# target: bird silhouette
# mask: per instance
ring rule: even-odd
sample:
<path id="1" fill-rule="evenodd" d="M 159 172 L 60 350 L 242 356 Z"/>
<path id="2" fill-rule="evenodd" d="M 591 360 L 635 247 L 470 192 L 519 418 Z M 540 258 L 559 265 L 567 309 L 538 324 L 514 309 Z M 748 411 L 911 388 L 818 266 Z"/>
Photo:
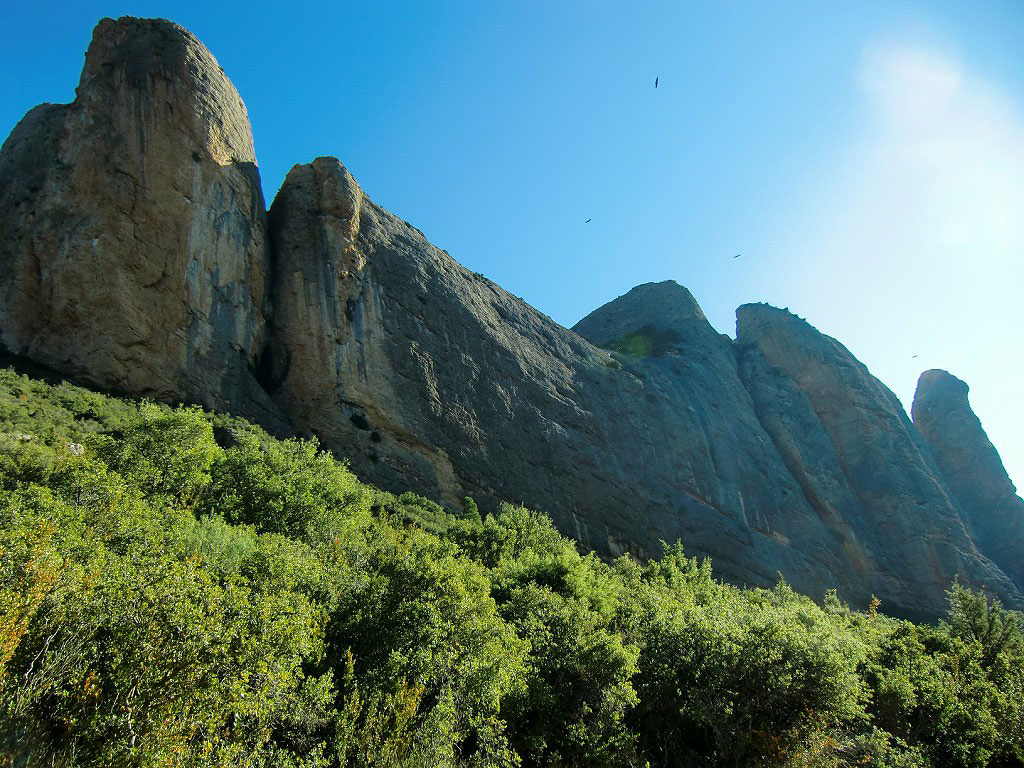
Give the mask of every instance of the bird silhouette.
<path id="1" fill-rule="evenodd" d="M 918 358 L 918 355 L 916 354 L 914 355 L 912 355 L 912 359 L 914 358 Z"/>
<path id="2" fill-rule="evenodd" d="M 589 222 L 593 219 L 589 218 L 584 222 L 587 223 L 591 223 Z"/>
<path id="3" fill-rule="evenodd" d="M 735 259 L 740 258 L 740 255 L 742 254 L 737 254 L 731 258 Z"/>
<path id="4" fill-rule="evenodd" d="M 654 84 L 654 87 L 657 88 L 658 86 L 659 81 L 659 77 L 656 77 Z"/>

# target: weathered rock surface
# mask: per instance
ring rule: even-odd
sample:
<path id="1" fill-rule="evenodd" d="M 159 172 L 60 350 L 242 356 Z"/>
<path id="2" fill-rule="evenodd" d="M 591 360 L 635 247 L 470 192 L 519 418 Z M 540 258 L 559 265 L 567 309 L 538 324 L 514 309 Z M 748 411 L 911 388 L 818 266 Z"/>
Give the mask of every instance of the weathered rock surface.
<path id="1" fill-rule="evenodd" d="M 755 304 L 739 309 L 737 342 L 715 332 L 688 291 L 672 281 L 638 286 L 567 330 L 433 246 L 417 230 L 373 203 L 339 162 L 329 157 L 293 168 L 266 216 L 244 106 L 210 54 L 188 32 L 168 22 L 124 19 L 98 25 L 74 103 L 42 106 L 27 114 L 0 151 L 0 340 L 12 351 L 95 384 L 168 400 L 196 400 L 258 419 L 272 428 L 316 435 L 367 480 L 395 490 L 413 489 L 456 506 L 469 494 L 486 508 L 505 498 L 543 510 L 585 547 L 604 553 L 657 554 L 660 540 L 682 539 L 691 553 L 712 555 L 718 576 L 749 584 L 773 584 L 780 571 L 795 588 L 819 597 L 832 585 L 857 606 L 876 593 L 890 610 L 923 619 L 941 614 L 952 577 L 991 589 L 1010 605 L 1024 608 L 1019 499 L 962 395 L 939 379 L 921 392 L 914 412 L 927 444 L 892 394 L 838 343 L 783 310 Z"/>
<path id="2" fill-rule="evenodd" d="M 604 552 L 657 553 L 660 539 L 682 538 L 693 552 L 713 553 L 719 572 L 740 581 L 772 584 L 781 568 L 797 586 L 810 590 L 841 577 L 843 563 L 833 552 L 828 536 L 773 451 L 738 378 L 730 343 L 710 327 L 686 289 L 672 282 L 640 287 L 614 305 L 617 312 L 662 307 L 672 341 L 665 354 L 620 362 L 485 279 L 469 273 L 417 231 L 369 201 L 337 160 L 323 158 L 292 170 L 271 209 L 274 250 L 273 396 L 301 428 L 344 450 L 358 473 L 395 490 L 412 487 L 456 504 L 466 493 L 487 504 L 508 498 L 544 510 L 585 546 Z M 782 529 L 807 543 L 807 552 L 792 547 Z"/>
<path id="3" fill-rule="evenodd" d="M 252 376 L 264 336 L 268 262 L 265 213 L 247 114 L 240 97 L 211 54 L 187 30 L 165 21 L 126 18 L 101 21 L 95 30 L 74 102 L 67 105 L 43 105 L 29 112 L 0 150 L 0 261 L 4 277 L 0 292 L 0 337 L 6 348 L 99 385 L 166 399 L 191 399 L 219 408 L 235 407 L 274 420 L 270 404 Z"/>
<path id="4" fill-rule="evenodd" d="M 964 524 L 961 509 L 897 398 L 839 343 L 791 313 L 762 304 L 740 306 L 737 315 L 737 338 L 744 375 L 762 421 L 787 465 L 818 513 L 842 532 L 842 541 L 851 569 L 869 574 L 875 593 L 911 615 L 926 616 L 941 609 L 937 599 L 957 575 L 972 583 L 985 585 L 1016 605 L 1021 601 L 1020 591 L 997 566 L 978 552 Z"/>
<path id="5" fill-rule="evenodd" d="M 730 577 L 770 584 L 780 571 L 801 589 L 817 594 L 826 582 L 843 583 L 852 593 L 870 595 L 869 583 L 858 573 L 850 572 L 834 531 L 809 504 L 760 423 L 752 401 L 740 377 L 732 340 L 712 329 L 690 292 L 675 282 L 642 285 L 591 313 L 573 329 L 599 346 L 631 350 L 620 357 L 628 374 L 639 377 L 652 391 L 644 397 L 656 401 L 661 412 L 640 406 L 629 426 L 631 441 L 661 455 L 666 440 L 672 440 L 659 476 L 642 478 L 637 493 L 642 497 L 663 483 L 672 483 L 707 505 L 677 524 L 678 534 L 688 546 L 713 555 L 718 569 Z M 712 510 L 721 518 L 736 521 L 730 540 L 706 527 Z M 629 393 L 616 394 L 608 405 L 612 410 L 631 397 Z M 627 453 L 636 449 L 629 442 L 616 446 Z M 722 541 L 736 542 L 735 549 L 723 549 Z M 748 563 L 733 575 L 734 564 Z"/>
<path id="6" fill-rule="evenodd" d="M 369 201 L 338 161 L 322 158 L 291 171 L 271 210 L 274 261 L 273 396 L 300 428 L 343 450 L 361 475 L 392 489 L 413 487 L 454 504 L 466 493 L 487 504 L 507 498 L 544 510 L 585 546 L 604 552 L 655 553 L 660 539 L 682 538 L 693 552 L 712 554 L 719 574 L 746 583 L 771 584 L 780 570 L 796 587 L 815 594 L 834 583 L 857 603 L 880 594 L 890 609 L 918 617 L 939 614 L 953 576 L 990 587 L 1013 605 L 1020 601 L 1019 589 L 975 549 L 957 505 L 897 400 L 840 345 L 784 311 L 754 306 L 740 309 L 738 343 L 714 332 L 688 290 L 672 282 L 643 285 L 594 312 L 569 332 L 488 281 L 466 271 L 411 227 Z"/>
<path id="7" fill-rule="evenodd" d="M 936 463 L 965 513 L 964 517 L 979 549 L 1019 584 L 1024 583 L 1024 503 L 1006 472 L 999 456 L 969 404 L 967 384 L 944 370 L 924 371 L 919 379 L 912 410 L 914 424 L 927 443 Z"/>

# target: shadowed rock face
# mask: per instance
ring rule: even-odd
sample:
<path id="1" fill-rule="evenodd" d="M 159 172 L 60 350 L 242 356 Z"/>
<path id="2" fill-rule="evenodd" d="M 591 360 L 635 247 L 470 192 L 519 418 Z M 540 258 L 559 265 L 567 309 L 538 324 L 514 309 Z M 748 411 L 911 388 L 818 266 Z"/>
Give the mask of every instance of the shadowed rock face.
<path id="1" fill-rule="evenodd" d="M 372 203 L 338 161 L 322 158 L 291 171 L 270 212 L 274 261 L 273 397 L 301 429 L 344 451 L 359 474 L 394 490 L 411 486 L 455 504 L 466 493 L 487 504 L 508 498 L 544 510 L 585 546 L 606 553 L 657 553 L 659 540 L 681 538 L 694 552 L 713 555 L 718 573 L 736 581 L 766 585 L 781 571 L 797 587 L 817 595 L 833 583 L 859 604 L 878 593 L 892 610 L 918 617 L 937 615 L 954 575 L 989 587 L 1015 605 L 1021 594 L 999 569 L 976 552 L 954 499 L 896 398 L 841 346 L 787 312 L 760 305 L 740 308 L 737 343 L 713 331 L 689 291 L 672 281 L 643 285 L 597 310 L 568 332 L 489 281 L 466 271 L 414 229 Z"/>
<path id="2" fill-rule="evenodd" d="M 211 54 L 189 32 L 169 22 L 125 18 L 102 21 L 95 29 L 74 103 L 36 107 L 22 120 L 0 151 L 0 258 L 5 278 L 0 289 L 0 333 L 7 348 L 99 385 L 165 399 L 194 399 L 219 408 L 244 406 L 245 412 L 271 419 L 270 404 L 251 375 L 264 339 L 268 260 L 264 206 L 245 106 Z"/>
<path id="3" fill-rule="evenodd" d="M 979 553 L 964 524 L 960 508 L 928 450 L 897 398 L 839 343 L 785 310 L 757 304 L 741 306 L 737 313 L 737 339 L 746 380 L 761 419 L 787 465 L 820 515 L 840 529 L 851 567 L 870 572 L 876 594 L 885 596 L 908 614 L 926 616 L 939 608 L 935 600 L 958 574 L 992 589 L 1019 604 L 1019 591 L 994 564 Z"/>
<path id="4" fill-rule="evenodd" d="M 1006 472 L 999 456 L 969 404 L 967 384 L 944 370 L 924 371 L 919 379 L 912 410 L 914 424 L 929 446 L 935 461 L 965 513 L 965 519 L 980 551 L 997 564 L 1019 584 L 1024 583 L 1024 504 Z"/>
<path id="5" fill-rule="evenodd" d="M 489 281 L 465 270 L 411 227 L 370 202 L 337 160 L 323 158 L 292 170 L 271 209 L 274 253 L 273 396 L 303 430 L 344 451 L 359 474 L 394 490 L 412 487 L 457 504 L 466 493 L 489 505 L 508 498 L 544 510 L 585 546 L 607 553 L 657 553 L 660 539 L 683 538 L 692 551 L 714 554 L 719 573 L 744 582 L 773 583 L 780 568 L 802 589 L 841 579 L 842 568 L 828 535 L 775 455 L 738 378 L 729 340 L 714 332 L 685 288 L 670 282 L 639 287 L 582 323 L 612 328 L 601 316 L 639 317 L 634 326 L 661 317 L 665 350 L 655 356 L 616 358 L 560 326 Z M 792 547 L 786 529 L 807 549 Z"/>
<path id="6" fill-rule="evenodd" d="M 758 304 L 739 309 L 737 342 L 713 330 L 688 290 L 671 281 L 639 286 L 566 329 L 434 247 L 416 229 L 374 204 L 337 160 L 325 157 L 292 169 L 266 217 L 244 107 L 212 57 L 188 32 L 168 22 L 127 19 L 99 23 L 74 103 L 40 107 L 27 114 L 0 151 L 0 333 L 7 348 L 95 384 L 168 400 L 192 399 L 255 418 L 276 430 L 316 435 L 367 480 L 394 490 L 413 489 L 456 506 L 469 494 L 485 507 L 507 499 L 545 511 L 584 546 L 605 554 L 657 555 L 660 540 L 682 539 L 691 553 L 712 555 L 718 576 L 748 584 L 773 584 L 780 571 L 795 588 L 819 597 L 832 585 L 857 606 L 876 593 L 890 611 L 927 619 L 944 611 L 946 589 L 954 577 L 992 589 L 1010 605 L 1022 607 L 1019 544 L 997 547 L 1001 530 L 1017 525 L 1019 500 L 980 447 L 972 461 L 995 479 L 978 484 L 956 473 L 964 459 L 943 442 L 946 433 L 971 434 L 954 447 L 982 445 L 965 418 L 934 419 L 924 442 L 893 395 L 839 344 L 788 313 Z"/>

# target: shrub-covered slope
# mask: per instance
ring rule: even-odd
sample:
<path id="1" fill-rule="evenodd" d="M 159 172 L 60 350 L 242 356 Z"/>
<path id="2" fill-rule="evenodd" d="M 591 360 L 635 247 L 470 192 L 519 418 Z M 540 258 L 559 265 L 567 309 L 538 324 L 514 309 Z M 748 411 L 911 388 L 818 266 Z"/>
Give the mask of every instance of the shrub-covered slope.
<path id="1" fill-rule="evenodd" d="M 831 594 L 820 607 L 787 587 L 744 590 L 715 581 L 710 562 L 687 558 L 677 543 L 652 562 L 584 556 L 541 515 L 513 506 L 478 510 L 471 500 L 456 514 L 412 493 L 395 496 L 364 485 L 313 442 L 276 440 L 242 421 L 201 411 L 118 400 L 62 383 L 53 385 L 5 370 L 0 382 L 0 765 L 451 766 L 1016 766 L 1024 764 L 1024 650 L 1018 614 L 952 584 L 949 619 L 935 628 L 850 610 Z"/>

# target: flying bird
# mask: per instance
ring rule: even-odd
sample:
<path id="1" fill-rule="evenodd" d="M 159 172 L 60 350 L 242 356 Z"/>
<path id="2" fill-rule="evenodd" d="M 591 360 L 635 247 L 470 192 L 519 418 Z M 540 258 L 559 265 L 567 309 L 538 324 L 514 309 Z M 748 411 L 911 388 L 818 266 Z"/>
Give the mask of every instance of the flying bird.
<path id="1" fill-rule="evenodd" d="M 591 223 L 589 222 L 593 219 L 589 218 L 584 222 L 587 223 Z"/>
<path id="2" fill-rule="evenodd" d="M 657 88 L 658 86 L 659 81 L 659 77 L 656 76 L 655 82 L 654 83 L 654 87 Z"/>
<path id="3" fill-rule="evenodd" d="M 741 254 L 736 254 L 736 255 L 731 258 L 735 259 L 740 258 Z"/>
<path id="4" fill-rule="evenodd" d="M 918 355 L 916 354 L 914 355 L 912 355 L 912 359 L 914 358 L 918 358 Z"/>

